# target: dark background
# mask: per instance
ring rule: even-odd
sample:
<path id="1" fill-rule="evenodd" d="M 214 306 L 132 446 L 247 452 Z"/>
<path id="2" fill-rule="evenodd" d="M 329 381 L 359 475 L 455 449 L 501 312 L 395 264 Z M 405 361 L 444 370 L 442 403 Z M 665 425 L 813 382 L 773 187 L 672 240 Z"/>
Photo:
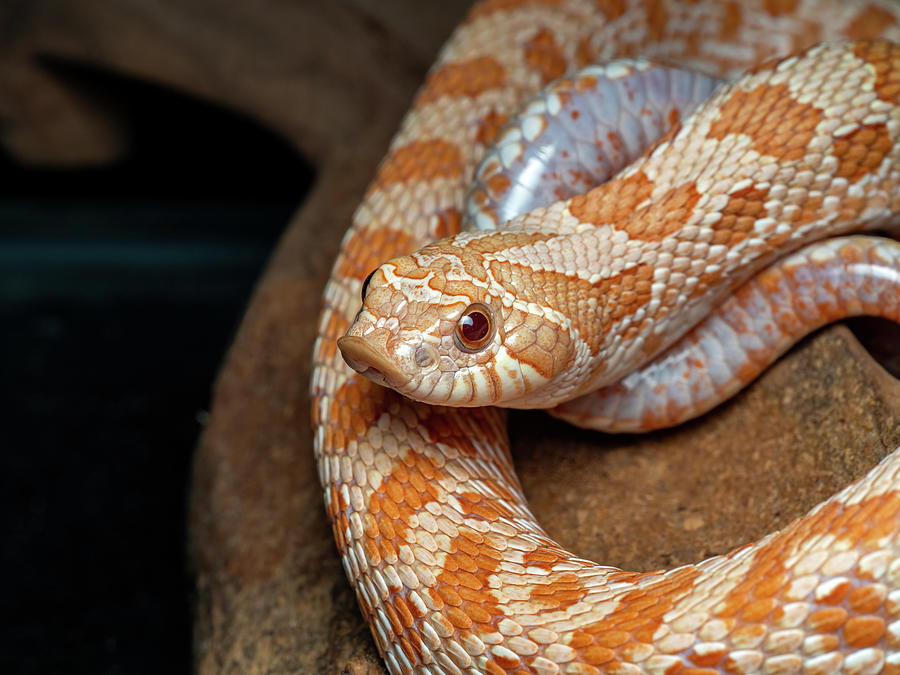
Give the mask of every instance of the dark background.
<path id="1" fill-rule="evenodd" d="M 70 69 L 67 73 L 115 101 L 130 130 L 132 145 L 125 158 L 110 167 L 61 169 L 21 166 L 0 154 L 0 392 L 0 531 L 4 535 L 0 566 L 6 587 L 0 594 L 0 671 L 7 673 L 189 673 L 191 654 L 191 585 L 186 556 L 186 503 L 192 454 L 209 405 L 212 382 L 270 250 L 311 184 L 311 169 L 288 145 L 247 119 L 168 90 L 91 71 Z"/>

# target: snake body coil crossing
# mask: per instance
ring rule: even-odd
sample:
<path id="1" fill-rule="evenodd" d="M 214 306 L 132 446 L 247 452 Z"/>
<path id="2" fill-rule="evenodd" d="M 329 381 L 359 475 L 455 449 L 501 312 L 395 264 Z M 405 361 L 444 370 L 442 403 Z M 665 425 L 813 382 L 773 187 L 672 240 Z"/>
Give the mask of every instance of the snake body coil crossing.
<path id="1" fill-rule="evenodd" d="M 547 537 L 528 510 L 511 466 L 502 416 L 492 407 L 450 408 L 416 403 L 380 385 L 429 403 L 557 408 L 554 413 L 589 427 L 639 429 L 668 425 L 704 411 L 732 393 L 809 327 L 862 311 L 898 318 L 897 246 L 889 241 L 860 236 L 816 243 L 828 237 L 889 225 L 900 208 L 900 47 L 868 38 L 900 39 L 900 7 L 886 2 L 609 2 L 494 0 L 476 6 L 445 47 L 355 217 L 326 290 L 312 384 L 318 466 L 342 561 L 391 672 L 503 672 L 704 675 L 714 673 L 900 673 L 900 453 L 890 455 L 864 477 L 783 530 L 727 555 L 665 572 L 631 573 L 578 559 Z M 456 234 L 464 219 L 482 227 L 492 216 L 464 218 L 465 191 L 487 143 L 526 97 L 573 66 L 639 54 L 733 80 L 676 127 L 645 156 L 601 186 L 514 218 L 502 230 Z M 687 394 L 670 386 L 686 362 L 699 371 Z M 499 182 L 485 179 L 482 206 Z M 720 359 L 714 345 L 737 346 Z"/>

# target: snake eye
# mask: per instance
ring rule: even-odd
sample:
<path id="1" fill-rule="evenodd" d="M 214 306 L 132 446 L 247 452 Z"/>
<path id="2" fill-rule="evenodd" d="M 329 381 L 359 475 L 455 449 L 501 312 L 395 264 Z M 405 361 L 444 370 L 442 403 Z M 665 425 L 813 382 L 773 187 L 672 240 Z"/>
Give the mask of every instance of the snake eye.
<path id="1" fill-rule="evenodd" d="M 463 313 L 457 323 L 454 336 L 457 347 L 463 351 L 471 353 L 479 351 L 485 347 L 492 339 L 495 327 L 491 309 L 483 303 L 472 303 Z"/>
<path id="2" fill-rule="evenodd" d="M 377 270 L 377 268 L 369 273 L 365 279 L 362 284 L 361 291 L 361 298 L 364 303 L 370 281 Z"/>

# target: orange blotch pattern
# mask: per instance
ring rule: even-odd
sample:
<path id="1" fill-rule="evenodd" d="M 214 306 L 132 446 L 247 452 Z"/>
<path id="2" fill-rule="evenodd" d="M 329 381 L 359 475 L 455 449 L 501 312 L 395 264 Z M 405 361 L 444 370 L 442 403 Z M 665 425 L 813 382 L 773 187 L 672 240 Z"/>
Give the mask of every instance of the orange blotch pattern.
<path id="1" fill-rule="evenodd" d="M 353 374 L 343 383 L 333 399 L 328 419 L 332 422 L 326 429 L 328 447 L 345 447 L 345 443 L 359 439 L 367 433 L 369 428 L 383 413 L 387 412 L 392 402 L 400 399 L 399 395 L 360 376 Z"/>
<path id="2" fill-rule="evenodd" d="M 885 157 L 890 153 L 893 147 L 893 141 L 885 123 L 863 126 L 852 132 L 835 140 L 832 150 L 839 163 L 836 175 L 848 179 L 850 183 L 854 183 L 880 166 Z"/>
<path id="3" fill-rule="evenodd" d="M 538 605 L 544 611 L 554 611 L 565 610 L 583 599 L 587 592 L 587 587 L 575 573 L 571 572 L 553 573 L 554 565 L 566 561 L 567 555 L 559 549 L 548 545 L 544 545 L 531 552 L 526 553 L 523 557 L 523 563 L 526 568 L 536 568 L 548 572 L 547 582 L 533 586 L 529 595 L 529 600 Z"/>
<path id="4" fill-rule="evenodd" d="M 766 216 L 765 202 L 768 198 L 769 192 L 769 187 L 759 188 L 753 185 L 729 194 L 729 201 L 722 210 L 722 218 L 711 227 L 715 233 L 711 244 L 734 245 L 746 239 L 752 231 L 755 220 Z"/>
<path id="5" fill-rule="evenodd" d="M 651 42 L 658 42 L 662 40 L 669 22 L 669 15 L 665 5 L 661 0 L 644 0 L 644 16 L 646 16 L 648 36 Z"/>
<path id="6" fill-rule="evenodd" d="M 844 32 L 847 38 L 854 40 L 874 39 L 884 34 L 885 29 L 898 24 L 895 14 L 875 5 L 869 5 L 862 10 L 847 27 Z"/>
<path id="7" fill-rule="evenodd" d="M 875 82 L 874 89 L 879 98 L 889 103 L 896 104 L 900 103 L 900 46 L 886 41 L 859 43 L 854 49 L 854 55 L 873 66 L 875 73 Z"/>
<path id="8" fill-rule="evenodd" d="M 624 595 L 615 609 L 603 619 L 587 626 L 575 633 L 574 638 L 584 635 L 591 640 L 590 646 L 582 651 L 581 657 L 595 665 L 603 665 L 610 673 L 620 668 L 631 652 L 642 645 L 653 645 L 654 635 L 662 623 L 662 617 L 675 606 L 678 601 L 689 593 L 700 573 L 695 567 L 688 567 L 660 577 L 658 582 L 646 583 Z M 642 580 L 656 575 L 623 572 L 615 575 L 608 581 L 640 584 Z"/>
<path id="9" fill-rule="evenodd" d="M 440 139 L 417 141 L 394 149 L 381 164 L 370 192 L 379 189 L 384 189 L 392 185 L 400 183 L 428 182 L 437 179 L 455 179 L 461 177 L 464 169 L 464 158 L 455 144 Z"/>
<path id="10" fill-rule="evenodd" d="M 397 564 L 402 555 L 401 549 L 417 521 L 417 514 L 434 502 L 445 503 L 442 485 L 454 481 L 442 463 L 422 453 L 410 450 L 393 462 L 391 470 L 368 497 L 366 510 L 361 512 L 363 533 L 362 548 L 371 564 Z M 455 629 L 459 632 L 492 630 L 502 614 L 490 590 L 488 579 L 498 568 L 501 555 L 482 534 L 462 524 L 444 558 L 442 569 L 436 572 L 436 586 L 421 589 Z M 496 422 L 490 413 L 465 415 L 416 406 L 417 418 L 406 423 L 424 430 L 426 445 L 443 441 L 474 455 L 474 447 L 466 448 L 462 442 L 468 436 L 479 438 L 497 431 L 491 427 Z M 391 412 L 396 405 L 395 394 L 381 387 L 372 387 L 364 380 L 353 377 L 339 392 L 346 406 L 355 410 L 350 418 L 331 417 L 342 429 L 349 423 L 343 443 L 359 442 L 384 412 Z M 382 607 L 395 639 L 413 663 L 422 657 L 422 645 L 416 625 L 423 616 L 401 586 L 389 585 L 390 596 Z M 504 488 L 494 491 L 497 497 L 470 491 L 457 493 L 457 503 L 464 516 L 491 522 L 501 517 L 509 519 L 514 515 L 506 504 L 519 501 L 522 497 Z M 343 551 L 347 545 L 342 533 L 348 528 L 347 507 L 336 486 L 332 486 L 332 514 L 336 538 Z M 369 617 L 373 612 L 364 595 L 359 595 L 363 614 Z M 487 479 L 487 488 L 500 486 L 492 479 Z"/>
<path id="11" fill-rule="evenodd" d="M 482 414 L 466 416 L 470 426 L 462 427 L 458 422 L 458 416 L 452 410 L 439 412 L 428 407 L 429 414 L 420 422 L 421 428 L 427 431 L 427 438 L 431 443 L 444 442 L 458 450 L 463 455 L 469 457 L 477 456 L 478 450 L 474 440 L 482 438 L 491 438 L 496 436 L 496 430 L 490 425 L 490 421 L 486 415 Z"/>
<path id="12" fill-rule="evenodd" d="M 449 207 L 434 214 L 432 224 L 430 231 L 431 236 L 435 238 L 444 238 L 458 233 L 461 228 L 462 216 L 458 208 Z"/>
<path id="13" fill-rule="evenodd" d="M 763 7 L 766 12 L 774 17 L 786 15 L 794 13 L 799 2 L 799 0 L 764 0 Z"/>
<path id="14" fill-rule="evenodd" d="M 491 589 L 491 577 L 499 570 L 502 554 L 496 549 L 478 532 L 464 526 L 459 529 L 459 536 L 453 539 L 450 550 L 444 557 L 443 568 L 436 576 L 437 586 L 427 590 L 434 604 L 440 607 L 449 622 L 461 633 L 469 632 L 480 634 L 496 632 L 498 623 L 507 615 L 499 605 Z M 488 672 L 503 672 L 518 665 L 518 661 L 508 661 L 501 656 L 493 655 L 494 662 L 488 661 Z"/>
<path id="15" fill-rule="evenodd" d="M 785 565 L 797 542 L 809 540 L 819 532 L 828 532 L 839 540 L 843 540 L 862 553 L 877 549 L 880 528 L 895 531 L 900 523 L 900 497 L 894 492 L 847 505 L 833 502 L 827 504 L 814 515 L 793 523 L 756 552 L 752 565 L 739 583 L 720 603 L 715 613 L 718 618 L 737 619 L 742 625 L 731 633 L 731 645 L 752 644 L 767 633 L 765 624 L 783 618 L 781 592 L 790 582 L 791 572 Z M 885 594 L 880 586 L 860 586 L 851 592 L 851 582 L 836 584 L 812 606 L 804 626 L 810 631 L 827 637 L 840 631 L 846 644 L 855 647 L 872 646 L 880 640 L 885 630 L 883 618 L 875 615 L 883 611 Z M 860 571 L 856 577 L 863 582 L 868 581 Z"/>
<path id="16" fill-rule="evenodd" d="M 653 182 L 641 171 L 622 178 L 616 178 L 586 193 L 573 197 L 569 204 L 569 212 L 580 221 L 598 226 L 610 224 L 625 220 L 634 212 L 639 205 L 649 199 L 653 188 Z"/>
<path id="17" fill-rule="evenodd" d="M 822 119 L 822 110 L 812 105 L 801 103 L 795 100 L 786 84 L 770 85 L 762 84 L 749 91 L 738 88 L 722 106 L 717 118 L 710 126 L 709 137 L 720 141 L 732 133 L 749 137 L 753 149 L 760 153 L 785 161 L 798 161 L 806 155 L 806 149 L 814 134 L 815 128 Z"/>
<path id="18" fill-rule="evenodd" d="M 658 241 L 681 229 L 687 221 L 700 197 L 699 193 L 693 183 L 686 183 L 673 188 L 646 208 L 634 213 L 622 223 L 616 225 L 617 229 L 622 229 L 627 232 L 631 239 L 646 241 Z"/>
<path id="19" fill-rule="evenodd" d="M 596 52 L 590 36 L 588 35 L 581 38 L 576 45 L 575 56 L 575 61 L 578 67 L 583 67 L 597 62 Z"/>
<path id="20" fill-rule="evenodd" d="M 616 19 L 624 14 L 626 7 L 626 0 L 594 0 L 594 3 L 605 18 L 608 20 Z"/>
<path id="21" fill-rule="evenodd" d="M 611 277 L 591 283 L 574 275 L 548 270 L 537 270 L 505 261 L 490 261 L 490 270 L 495 280 L 524 301 L 542 305 L 567 316 L 593 355 L 602 347 L 604 338 L 614 324 L 650 301 L 654 267 L 649 264 L 641 264 L 626 269 Z M 563 332 L 553 349 L 546 351 L 536 343 L 516 352 L 516 357 L 528 363 L 545 377 L 551 374 L 557 359 L 565 357 L 568 345 Z"/>
<path id="22" fill-rule="evenodd" d="M 732 1 L 725 3 L 723 8 L 724 12 L 721 29 L 721 37 L 724 39 L 734 39 L 743 21 L 743 14 L 740 2 Z"/>
<path id="23" fill-rule="evenodd" d="M 594 0 L 594 3 L 607 21 L 611 21 L 613 19 L 617 19 L 625 13 L 625 0 Z"/>
<path id="24" fill-rule="evenodd" d="M 345 334 L 350 327 L 351 323 L 343 312 L 333 311 L 329 314 L 327 322 L 320 332 L 322 339 L 319 345 L 319 350 L 320 358 L 329 360 L 330 361 L 336 357 L 337 353 L 337 347 L 336 340 Z M 313 406 L 314 411 L 317 410 L 317 406 Z"/>
<path id="25" fill-rule="evenodd" d="M 811 20 L 803 20 L 795 31 L 792 37 L 792 52 L 799 52 L 823 41 L 823 27 L 822 23 Z"/>
<path id="26" fill-rule="evenodd" d="M 379 225 L 355 229 L 343 247 L 343 254 L 338 262 L 336 272 L 344 278 L 362 280 L 390 257 L 408 254 L 415 248 L 415 240 L 407 233 Z"/>
<path id="27" fill-rule="evenodd" d="M 597 298 L 602 310 L 602 320 L 598 322 L 592 313 L 583 317 L 582 321 L 592 320 L 596 323 L 600 323 L 603 335 L 611 329 L 612 325 L 628 315 L 632 315 L 641 307 L 649 302 L 652 296 L 652 281 L 655 270 L 652 264 L 643 263 L 627 269 L 610 278 L 599 281 L 592 287 L 592 292 Z M 592 351 L 600 348 L 600 339 L 598 335 L 596 346 Z"/>
<path id="28" fill-rule="evenodd" d="M 567 67 L 567 61 L 562 51 L 556 42 L 552 33 L 546 29 L 541 29 L 530 38 L 525 44 L 525 62 L 528 67 L 539 72 L 545 84 L 563 75 Z"/>
<path id="29" fill-rule="evenodd" d="M 427 79 L 423 88 L 416 100 L 416 105 L 421 106 L 444 97 L 460 98 L 464 97 L 473 98 L 483 93 L 500 87 L 505 84 L 507 76 L 505 67 L 491 56 L 482 56 L 463 61 L 449 63 L 431 72 Z"/>

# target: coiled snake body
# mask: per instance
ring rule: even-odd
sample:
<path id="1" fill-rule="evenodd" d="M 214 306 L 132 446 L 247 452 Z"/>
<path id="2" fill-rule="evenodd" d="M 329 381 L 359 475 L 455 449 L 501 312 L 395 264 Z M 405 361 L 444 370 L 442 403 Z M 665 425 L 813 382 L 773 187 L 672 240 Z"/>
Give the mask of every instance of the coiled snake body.
<path id="1" fill-rule="evenodd" d="M 736 317 L 742 307 L 770 307 L 776 335 L 762 348 L 769 360 L 807 326 L 861 311 L 897 313 L 896 285 L 847 280 L 858 292 L 850 298 L 834 284 L 835 275 L 863 267 L 897 270 L 896 248 L 867 239 L 835 241 L 784 259 L 784 254 L 825 236 L 887 224 L 900 205 L 900 49 L 886 42 L 853 42 L 817 48 L 785 61 L 770 60 L 830 39 L 899 38 L 900 8 L 888 3 L 722 2 L 495 0 L 477 5 L 445 47 L 355 217 L 326 290 L 312 383 L 318 467 L 342 559 L 381 652 L 392 672 L 755 673 L 900 672 L 900 455 L 894 452 L 865 477 L 780 532 L 730 554 L 666 572 L 635 574 L 578 559 L 548 538 L 527 509 L 511 465 L 502 418 L 495 408 L 437 408 L 411 401 L 350 371 L 342 361 L 335 340 L 351 330 L 341 347 L 356 368 L 421 400 L 470 405 L 494 402 L 522 407 L 562 404 L 556 414 L 594 427 L 616 428 L 624 400 L 643 402 L 627 409 L 625 428 L 648 428 L 676 422 L 707 409 L 749 377 L 740 357 L 724 358 L 726 376 L 660 415 L 652 401 L 654 368 L 686 363 L 702 371 L 711 363 L 696 358 L 710 335 L 751 330 Z M 679 63 L 724 78 L 757 68 L 672 131 L 647 157 L 602 187 L 514 220 L 504 232 L 465 234 L 378 268 L 354 327 L 362 280 L 381 263 L 460 229 L 465 189 L 485 146 L 523 98 L 575 65 L 638 54 Z M 792 315 L 779 311 L 778 294 L 803 295 L 818 280 L 829 293 L 795 305 Z M 525 366 L 500 371 L 516 355 Z"/>

